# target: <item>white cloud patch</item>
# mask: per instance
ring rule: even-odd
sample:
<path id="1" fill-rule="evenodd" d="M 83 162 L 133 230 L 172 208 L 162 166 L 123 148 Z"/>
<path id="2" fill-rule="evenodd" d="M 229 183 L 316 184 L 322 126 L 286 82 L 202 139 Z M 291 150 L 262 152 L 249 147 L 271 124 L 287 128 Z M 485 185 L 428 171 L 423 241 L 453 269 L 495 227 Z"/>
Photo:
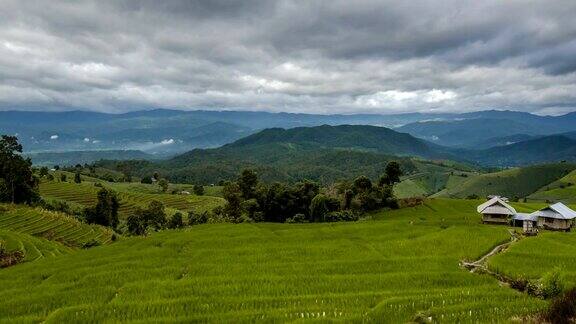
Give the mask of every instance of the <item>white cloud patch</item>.
<path id="1" fill-rule="evenodd" d="M 55 140 L 59 138 L 59 135 L 51 135 L 50 138 L 51 140 Z"/>
<path id="2" fill-rule="evenodd" d="M 175 140 L 174 142 L 174 139 L 166 139 L 164 140 L 163 140 L 159 143 L 162 145 L 169 145 L 174 144 Z"/>
<path id="3" fill-rule="evenodd" d="M 80 109 L 115 112 L 152 108 L 261 110 L 317 113 L 381 113 L 419 111 L 467 111 L 491 108 L 508 108 L 539 113 L 555 114 L 573 111 L 576 106 L 576 40 L 576 2 L 572 0 L 522 2 L 489 0 L 485 1 L 427 0 L 412 2 L 365 0 L 355 2 L 336 0 L 327 2 L 250 0 L 234 2 L 179 0 L 165 2 L 96 0 L 69 2 L 48 2 L 4 0 L 0 18 L 0 110 L 17 109 L 51 110 Z M 514 20 L 510 20 L 509 12 L 514 12 Z"/>

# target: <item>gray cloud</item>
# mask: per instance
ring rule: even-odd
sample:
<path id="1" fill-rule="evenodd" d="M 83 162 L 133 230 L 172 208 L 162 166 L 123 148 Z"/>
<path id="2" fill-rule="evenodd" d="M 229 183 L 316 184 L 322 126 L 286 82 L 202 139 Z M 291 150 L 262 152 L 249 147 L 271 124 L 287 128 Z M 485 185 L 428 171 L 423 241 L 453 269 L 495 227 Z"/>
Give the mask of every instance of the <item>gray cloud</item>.
<path id="1" fill-rule="evenodd" d="M 571 0 L 543 1 L 343 1 L 224 1 L 31 1 L 1 0 L 3 9 L 0 13 L 0 109 L 84 109 L 115 112 L 154 107 L 189 109 L 199 108 L 332 113 L 431 111 L 466 111 L 496 108 L 555 114 L 573 110 L 576 104 L 576 2 Z"/>

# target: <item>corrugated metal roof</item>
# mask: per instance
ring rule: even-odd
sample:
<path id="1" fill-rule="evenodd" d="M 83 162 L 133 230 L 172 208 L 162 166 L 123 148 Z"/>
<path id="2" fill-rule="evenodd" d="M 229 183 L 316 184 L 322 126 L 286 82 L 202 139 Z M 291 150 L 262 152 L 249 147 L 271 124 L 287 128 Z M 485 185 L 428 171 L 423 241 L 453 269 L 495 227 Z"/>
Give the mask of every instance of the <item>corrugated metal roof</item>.
<path id="1" fill-rule="evenodd" d="M 513 218 L 514 220 L 518 220 L 525 221 L 523 220 L 537 221 L 538 215 L 535 213 L 529 213 L 531 214 L 525 213 L 517 213 Z"/>
<path id="2" fill-rule="evenodd" d="M 486 209 L 489 207 L 496 206 L 500 206 L 504 208 L 502 209 L 496 209 L 500 211 L 498 212 L 493 212 L 496 214 L 507 214 L 511 215 L 516 214 L 516 210 L 511 206 L 505 202 L 499 197 L 497 196 L 478 206 L 477 209 L 478 213 L 488 213 L 490 212 Z"/>
<path id="3" fill-rule="evenodd" d="M 576 212 L 568 207 L 562 203 L 558 203 L 551 205 L 540 210 L 534 213 L 541 217 L 549 218 L 562 219 L 572 219 L 576 218 Z"/>

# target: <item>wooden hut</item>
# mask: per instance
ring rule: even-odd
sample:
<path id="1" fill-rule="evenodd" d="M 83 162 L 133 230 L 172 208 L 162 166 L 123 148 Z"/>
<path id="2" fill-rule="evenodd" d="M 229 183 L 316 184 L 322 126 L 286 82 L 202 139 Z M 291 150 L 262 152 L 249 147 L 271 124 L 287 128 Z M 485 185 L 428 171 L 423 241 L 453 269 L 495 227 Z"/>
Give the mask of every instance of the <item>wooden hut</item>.
<path id="1" fill-rule="evenodd" d="M 521 227 L 523 228 L 523 232 L 527 234 L 536 234 L 537 232 L 537 224 L 538 216 L 534 213 L 526 214 L 528 213 L 518 213 L 513 216 L 513 218 L 514 226 Z"/>
<path id="2" fill-rule="evenodd" d="M 552 230 L 560 230 L 569 231 L 574 223 L 574 219 L 576 218 L 576 212 L 568 207 L 562 203 L 556 203 L 533 213 L 533 214 L 537 216 L 537 227 Z"/>
<path id="3" fill-rule="evenodd" d="M 494 196 L 486 202 L 478 206 L 477 211 L 482 214 L 482 219 L 483 223 L 504 224 L 509 224 L 512 217 L 517 214 L 515 209 L 504 201 L 505 200 L 498 196 Z"/>

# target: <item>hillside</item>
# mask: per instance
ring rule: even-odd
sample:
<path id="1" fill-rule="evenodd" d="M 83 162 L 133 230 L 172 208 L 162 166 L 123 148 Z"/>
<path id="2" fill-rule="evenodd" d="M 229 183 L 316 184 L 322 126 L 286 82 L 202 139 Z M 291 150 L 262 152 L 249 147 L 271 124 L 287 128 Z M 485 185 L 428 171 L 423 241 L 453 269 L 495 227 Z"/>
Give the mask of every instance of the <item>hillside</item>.
<path id="1" fill-rule="evenodd" d="M 493 138 L 510 137 L 522 137 L 538 135 L 550 135 L 576 131 L 576 114 L 572 113 L 560 116 L 539 116 L 526 113 L 510 111 L 483 111 L 463 114 L 455 118 L 439 120 L 422 121 L 408 124 L 398 128 L 399 131 L 406 132 L 423 139 L 442 145 L 466 148 L 478 148 L 478 144 Z"/>
<path id="2" fill-rule="evenodd" d="M 33 208 L 22 206 L 0 205 L 0 229 L 21 234 L 25 234 L 51 241 L 57 242 L 65 246 L 72 247 L 79 247 L 88 242 L 94 241 L 100 244 L 111 243 L 113 232 L 109 229 L 102 226 L 85 224 L 70 216 L 62 213 L 49 211 L 38 208 Z"/>
<path id="3" fill-rule="evenodd" d="M 463 152 L 464 156 L 469 159 L 485 165 L 498 166 L 517 166 L 551 162 L 568 161 L 576 161 L 576 140 L 570 138 L 562 135 L 553 135 L 519 142 L 508 145 L 495 147 L 484 150 Z"/>
<path id="4" fill-rule="evenodd" d="M 498 172 L 484 174 L 472 177 L 456 186 L 449 189 L 446 189 L 433 196 L 440 197 L 465 198 L 472 195 L 476 195 L 480 197 L 485 197 L 489 195 L 500 195 L 512 198 L 516 197 L 521 198 L 529 196 L 544 186 L 553 182 L 565 176 L 576 168 L 576 164 L 564 163 L 539 165 L 510 169 Z"/>
<path id="5" fill-rule="evenodd" d="M 117 160 L 149 160 L 158 159 L 159 157 L 154 155 L 148 154 L 141 151 L 133 150 L 105 150 L 101 151 L 80 151 L 58 152 L 53 152 L 31 153 L 25 154 L 26 157 L 30 157 L 34 165 L 41 166 L 52 166 L 56 165 L 65 166 L 72 166 L 78 164 L 85 164 L 94 162 L 102 159 Z"/>
<path id="6" fill-rule="evenodd" d="M 328 183 L 345 179 L 351 179 L 363 174 L 376 179 L 389 161 L 398 160 L 408 175 L 417 169 L 409 156 L 419 156 L 427 158 L 442 158 L 448 156 L 443 149 L 415 138 L 407 134 L 402 134 L 386 128 L 370 126 L 324 126 L 288 129 L 268 129 L 216 149 L 194 150 L 168 160 L 138 165 L 137 170 L 139 176 L 149 175 L 157 171 L 174 182 L 211 184 L 223 180 L 230 180 L 236 177 L 243 168 L 252 168 L 257 170 L 261 178 L 266 182 L 278 181 L 291 182 L 307 179 Z M 114 169 L 114 163 L 103 163 L 102 166 Z"/>
<path id="7" fill-rule="evenodd" d="M 564 177 L 541 188 L 539 190 L 528 197 L 530 201 L 560 201 L 566 204 L 576 204 L 576 169 Z"/>
<path id="8" fill-rule="evenodd" d="M 223 205 L 224 201 L 222 198 L 210 196 L 203 196 L 163 193 L 158 186 L 141 184 L 119 183 L 113 183 L 93 178 L 82 176 L 83 182 L 79 184 L 68 182 L 62 182 L 58 180 L 48 181 L 45 180 L 40 183 L 40 193 L 43 198 L 52 199 L 63 201 L 77 205 L 81 208 L 94 205 L 96 201 L 97 193 L 101 188 L 94 185 L 97 183 L 103 187 L 109 188 L 117 192 L 120 199 L 119 217 L 125 218 L 132 214 L 137 207 L 145 208 L 151 201 L 156 200 L 162 202 L 165 206 L 170 215 L 178 211 L 185 213 L 191 210 L 198 212 L 208 211 L 219 205 Z M 73 177 L 68 172 L 68 181 L 72 181 Z M 58 179 L 61 172 L 55 172 L 55 178 Z M 141 187 L 137 191 L 134 186 Z M 175 190 L 177 187 L 172 186 Z"/>
<path id="9" fill-rule="evenodd" d="M 340 224 L 210 224 L 197 226 L 187 230 L 166 231 L 143 238 L 126 238 L 112 245 L 81 251 L 65 256 L 0 270 L 0 316 L 16 322 L 27 321 L 55 323 L 96 321 L 233 322 L 269 321 L 274 322 L 313 320 L 357 322 L 409 322 L 421 315 L 448 322 L 467 322 L 472 316 L 476 322 L 497 322 L 534 313 L 546 306 L 546 302 L 500 285 L 495 278 L 471 273 L 460 268 L 457 263 L 463 259 L 476 259 L 498 243 L 509 239 L 506 227 L 480 225 L 475 211 L 476 201 L 449 201 L 436 199 L 416 208 L 373 214 L 379 220 Z M 548 267 L 531 269 L 544 273 Z M 35 307 L 29 306 L 32 299 Z"/>

